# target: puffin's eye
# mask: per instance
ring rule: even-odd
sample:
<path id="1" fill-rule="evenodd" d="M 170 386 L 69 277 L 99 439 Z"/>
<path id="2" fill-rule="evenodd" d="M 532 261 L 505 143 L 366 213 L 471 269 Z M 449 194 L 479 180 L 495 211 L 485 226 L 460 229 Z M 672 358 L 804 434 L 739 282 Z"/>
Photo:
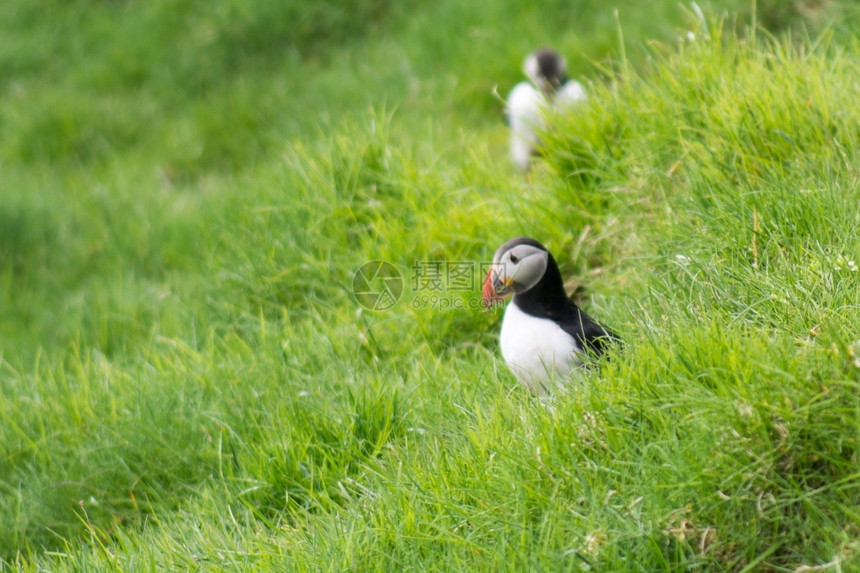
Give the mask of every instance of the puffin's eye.
<path id="1" fill-rule="evenodd" d="M 519 261 L 519 256 L 518 258 L 515 254 L 511 253 L 510 257 L 510 261 L 514 264 L 517 264 Z"/>

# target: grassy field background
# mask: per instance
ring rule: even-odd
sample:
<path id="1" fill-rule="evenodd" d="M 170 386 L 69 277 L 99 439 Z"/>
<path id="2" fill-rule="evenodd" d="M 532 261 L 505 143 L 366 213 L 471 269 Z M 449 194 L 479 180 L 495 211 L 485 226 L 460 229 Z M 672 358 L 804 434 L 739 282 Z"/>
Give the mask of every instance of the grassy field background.
<path id="1" fill-rule="evenodd" d="M 852 570 L 860 568 L 860 240 L 860 46 L 855 38 L 860 12 L 852 1 L 616 2 L 386 2 L 371 0 L 324 2 L 7 0 L 0 13 L 0 571 L 223 570 Z M 483 263 L 506 238 L 531 234 L 552 248 L 566 276 L 586 287 L 584 306 L 626 340 L 595 368 L 575 374 L 568 392 L 542 402 L 517 385 L 497 353 L 500 312 L 439 308 L 444 301 L 474 302 L 480 290 L 441 290 L 435 303 L 413 284 L 415 261 Z M 525 179 L 509 165 L 499 94 L 520 80 L 523 55 L 546 43 L 566 54 L 572 75 L 587 85 L 590 101 L 546 136 L 547 158 Z M 404 274 L 404 297 L 387 312 L 362 311 L 351 293 L 354 271 L 369 260 L 389 260 Z"/>

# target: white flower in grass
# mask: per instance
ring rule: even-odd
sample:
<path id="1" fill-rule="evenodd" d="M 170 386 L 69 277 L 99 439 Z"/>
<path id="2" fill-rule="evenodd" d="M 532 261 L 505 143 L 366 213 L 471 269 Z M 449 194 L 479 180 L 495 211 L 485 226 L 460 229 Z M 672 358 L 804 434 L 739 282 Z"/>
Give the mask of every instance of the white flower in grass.
<path id="1" fill-rule="evenodd" d="M 737 409 L 739 414 L 743 417 L 751 417 L 754 412 L 752 405 L 742 400 L 738 400 L 735 405 Z"/>
<path id="2" fill-rule="evenodd" d="M 835 270 L 847 270 L 850 272 L 857 272 L 858 268 L 856 262 L 851 259 L 846 259 L 843 255 L 839 255 L 836 260 L 835 265 Z"/>
<path id="3" fill-rule="evenodd" d="M 582 552 L 593 557 L 597 556 L 602 546 L 606 545 L 608 538 L 607 534 L 602 531 L 597 530 L 588 534 L 583 541 Z"/>

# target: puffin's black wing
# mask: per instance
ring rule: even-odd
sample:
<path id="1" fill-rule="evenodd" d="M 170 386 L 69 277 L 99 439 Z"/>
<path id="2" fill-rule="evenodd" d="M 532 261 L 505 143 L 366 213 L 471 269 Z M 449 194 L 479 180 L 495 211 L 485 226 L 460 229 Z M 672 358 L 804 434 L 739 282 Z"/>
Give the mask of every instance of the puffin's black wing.
<path id="1" fill-rule="evenodd" d="M 611 342 L 620 340 L 617 335 L 597 323 L 574 303 L 570 301 L 562 315 L 556 319 L 561 328 L 575 339 L 581 348 L 589 352 L 599 355 L 603 353 Z"/>

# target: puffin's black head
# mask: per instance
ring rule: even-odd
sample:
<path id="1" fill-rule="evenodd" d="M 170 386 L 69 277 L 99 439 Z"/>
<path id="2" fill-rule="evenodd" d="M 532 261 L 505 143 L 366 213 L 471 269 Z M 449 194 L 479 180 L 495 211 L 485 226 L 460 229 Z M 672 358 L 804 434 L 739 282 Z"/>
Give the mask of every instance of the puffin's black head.
<path id="1" fill-rule="evenodd" d="M 554 296 L 560 295 L 565 297 L 563 282 L 555 260 L 543 245 L 534 239 L 527 237 L 517 237 L 506 242 L 496 251 L 491 268 L 484 282 L 483 295 L 485 306 L 499 301 L 512 293 L 519 296 L 534 291 L 541 291 L 543 297 L 548 293 Z"/>
<path id="2" fill-rule="evenodd" d="M 541 48 L 527 58 L 524 65 L 524 71 L 531 80 L 548 98 L 567 81 L 566 66 L 566 60 L 555 50 L 548 48 Z"/>

